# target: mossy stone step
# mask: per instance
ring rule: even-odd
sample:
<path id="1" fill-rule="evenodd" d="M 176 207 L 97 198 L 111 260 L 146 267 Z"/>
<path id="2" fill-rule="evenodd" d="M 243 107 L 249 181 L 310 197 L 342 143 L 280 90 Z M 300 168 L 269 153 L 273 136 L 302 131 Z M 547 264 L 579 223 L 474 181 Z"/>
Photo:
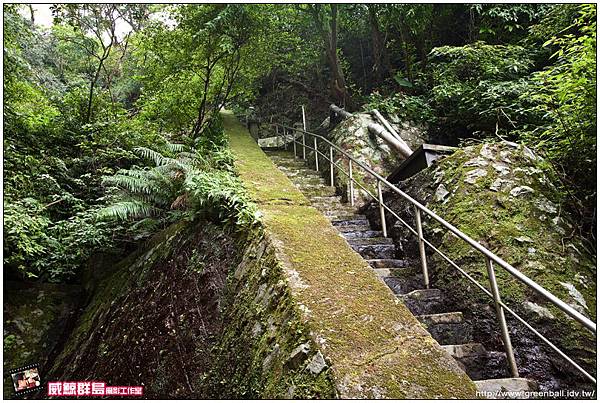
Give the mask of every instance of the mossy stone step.
<path id="1" fill-rule="evenodd" d="M 309 178 L 316 177 L 324 179 L 324 177 L 317 171 L 312 170 L 303 168 L 299 169 L 292 167 L 280 167 L 280 171 L 281 170 L 293 180 L 296 180 L 302 178 Z"/>
<path id="2" fill-rule="evenodd" d="M 300 186 L 295 186 L 310 200 L 310 195 L 319 196 L 329 196 L 335 194 L 335 191 L 328 188 L 304 188 Z"/>
<path id="3" fill-rule="evenodd" d="M 389 268 L 389 275 L 383 278 L 383 280 L 390 289 L 396 294 L 403 294 L 424 286 L 424 283 L 422 274 L 416 273 L 413 267 L 409 267 L 407 268 Z"/>
<path id="4" fill-rule="evenodd" d="M 357 208 L 342 203 L 337 201 L 325 201 L 315 200 L 312 198 L 310 198 L 312 206 L 318 206 L 324 209 L 334 210 L 338 209 L 343 211 L 347 211 L 351 212 L 346 215 L 353 215 L 357 214 Z"/>
<path id="5" fill-rule="evenodd" d="M 468 343 L 456 345 L 442 345 L 441 347 L 453 357 L 458 362 L 461 367 L 469 376 L 472 380 L 479 380 L 497 378 L 503 378 L 509 376 L 507 362 L 505 353 L 499 352 L 488 352 L 482 344 L 478 343 Z"/>
<path id="6" fill-rule="evenodd" d="M 438 325 L 443 324 L 456 324 L 463 323 L 463 316 L 462 312 L 455 311 L 457 312 L 449 312 L 434 314 L 419 315 L 417 318 L 419 321 L 428 326 Z"/>
<path id="7" fill-rule="evenodd" d="M 366 238 L 352 238 L 350 239 L 346 238 L 349 244 L 354 245 L 393 245 L 393 241 L 391 238 L 377 237 L 368 238 L 364 237 Z"/>
<path id="8" fill-rule="evenodd" d="M 276 156 L 271 156 L 271 160 L 277 165 L 302 168 L 306 167 L 304 160 L 291 158 L 287 158 Z"/>
<path id="9" fill-rule="evenodd" d="M 393 259 L 395 256 L 395 246 L 392 244 L 383 244 L 361 245 L 354 245 L 350 244 L 351 248 L 361 255 L 364 259 Z"/>
<path id="10" fill-rule="evenodd" d="M 467 356 L 460 358 L 455 358 L 461 367 L 469 376 L 474 381 L 489 379 L 502 378 L 509 377 L 510 375 L 508 363 L 505 352 L 492 351 L 480 356 Z"/>
<path id="11" fill-rule="evenodd" d="M 423 324 L 431 335 L 440 345 L 457 344 L 465 344 L 473 341 L 473 330 L 471 325 L 465 322 L 457 323 L 445 323 L 433 323 L 429 325 L 423 323 Z"/>
<path id="12" fill-rule="evenodd" d="M 277 167 L 277 168 L 286 173 L 296 172 L 299 170 L 303 170 L 305 169 L 305 165 L 301 163 L 291 163 L 280 161 L 274 161 L 274 162 Z"/>
<path id="13" fill-rule="evenodd" d="M 339 225 L 335 225 L 337 230 L 343 235 L 347 233 L 363 231 L 367 231 L 370 230 L 370 225 L 369 227 L 368 221 L 367 223 L 359 224 L 351 224 L 345 225 L 341 224 Z"/>
<path id="14" fill-rule="evenodd" d="M 343 206 L 345 206 L 345 204 L 341 203 L 341 197 L 339 196 L 315 196 L 310 200 L 316 203 L 324 203 L 335 202 L 339 203 Z"/>
<path id="15" fill-rule="evenodd" d="M 451 345 L 444 345 L 441 347 L 453 357 L 458 359 L 463 358 L 469 356 L 483 356 L 487 355 L 487 351 L 484 346 L 480 343 L 465 343 L 467 344 Z"/>
<path id="16" fill-rule="evenodd" d="M 365 230 L 363 231 L 354 231 L 342 233 L 345 239 L 349 240 L 361 238 L 367 238 L 382 237 L 383 235 L 382 231 L 372 230 Z"/>
<path id="17" fill-rule="evenodd" d="M 332 210 L 317 206 L 313 206 L 316 208 L 325 216 L 330 220 L 334 220 L 339 218 L 342 217 L 347 217 L 352 215 L 353 211 L 345 210 Z"/>
<path id="18" fill-rule="evenodd" d="M 360 225 L 369 227 L 369 223 L 367 219 L 365 218 L 360 218 L 360 216 L 357 217 L 359 218 L 355 218 L 355 216 L 350 216 L 348 217 L 332 217 L 331 220 L 332 225 L 336 226 L 356 226 Z"/>
<path id="19" fill-rule="evenodd" d="M 311 187 L 324 187 L 328 186 L 323 178 L 315 176 L 314 177 L 310 177 L 292 178 L 292 184 L 293 182 L 296 186 Z"/>
<path id="20" fill-rule="evenodd" d="M 406 260 L 398 259 L 371 259 L 366 261 L 374 268 L 405 268 L 410 266 L 410 262 Z"/>
<path id="21" fill-rule="evenodd" d="M 311 196 L 331 196 L 335 195 L 336 189 L 333 187 L 327 186 L 321 185 L 323 186 L 318 186 L 302 184 L 295 184 L 294 185 L 307 196 L 310 200 Z"/>
<path id="22" fill-rule="evenodd" d="M 420 289 L 414 290 L 405 294 L 397 294 L 398 298 L 400 298 L 414 315 L 424 315 L 426 314 L 443 312 L 445 309 L 445 304 L 443 300 L 443 295 L 440 289 L 431 288 L 429 289 Z M 457 343 L 445 343 L 448 344 L 463 344 L 463 342 Z"/>

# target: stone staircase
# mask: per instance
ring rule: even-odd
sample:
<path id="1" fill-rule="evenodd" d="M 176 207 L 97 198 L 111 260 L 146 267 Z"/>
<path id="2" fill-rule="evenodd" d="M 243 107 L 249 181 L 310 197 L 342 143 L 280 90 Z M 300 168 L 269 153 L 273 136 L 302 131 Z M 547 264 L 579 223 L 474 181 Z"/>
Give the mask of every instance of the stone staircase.
<path id="1" fill-rule="evenodd" d="M 366 217 L 357 213 L 357 208 L 342 202 L 334 187 L 329 186 L 319 173 L 307 167 L 302 158 L 294 159 L 293 154 L 281 151 L 271 151 L 267 153 L 275 163 L 307 197 L 313 206 L 322 212 L 331 222 L 354 250 L 366 260 L 377 275 L 409 309 L 430 333 L 435 340 L 454 358 L 475 383 L 480 392 L 491 393 L 499 392 L 514 393 L 537 390 L 537 383 L 523 378 L 510 378 L 505 352 L 487 351 L 482 344 L 473 342 L 472 328 L 469 323 L 464 321 L 463 312 L 447 312 L 442 291 L 436 288 L 424 289 L 420 264 L 405 258 L 392 239 L 384 237 L 381 231 L 372 228 Z M 405 247 L 416 247 L 416 243 Z"/>

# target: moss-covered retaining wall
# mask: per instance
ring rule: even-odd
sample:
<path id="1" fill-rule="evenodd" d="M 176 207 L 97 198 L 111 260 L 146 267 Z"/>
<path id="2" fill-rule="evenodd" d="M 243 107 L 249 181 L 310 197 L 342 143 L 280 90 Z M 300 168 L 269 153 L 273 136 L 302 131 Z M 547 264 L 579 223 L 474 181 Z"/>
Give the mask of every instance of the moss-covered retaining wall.
<path id="1" fill-rule="evenodd" d="M 407 309 L 375 275 L 365 261 L 354 252 L 323 215 L 309 205 L 308 201 L 260 149 L 242 125 L 230 114 L 224 114 L 224 122 L 236 160 L 236 166 L 242 180 L 257 204 L 266 235 L 283 270 L 283 282 L 268 282 L 269 272 L 265 272 L 261 295 L 254 303 L 273 312 L 285 311 L 266 321 L 254 321 L 254 314 L 244 310 L 247 302 L 233 309 L 233 314 L 241 323 L 231 336 L 230 346 L 235 345 L 235 338 L 245 334 L 238 353 L 251 356 L 265 349 L 265 335 L 251 339 L 247 332 L 269 332 L 272 324 L 279 323 L 299 331 L 296 342 L 305 341 L 310 345 L 310 352 L 305 354 L 300 368 L 326 365 L 333 381 L 333 390 L 325 378 L 309 384 L 341 398 L 464 398 L 475 396 L 475 385 L 459 368 L 455 361 L 442 350 Z M 267 347 L 273 358 L 262 362 L 265 367 L 277 362 L 273 376 L 280 373 L 278 369 L 287 362 L 293 361 L 299 346 L 290 353 L 282 348 L 288 344 L 270 342 Z M 292 397 L 297 383 L 290 389 L 290 378 L 284 378 L 284 385 L 271 387 L 276 398 L 285 390 Z M 251 379 L 260 372 L 255 362 L 245 376 Z M 257 279 L 239 286 L 252 288 Z M 249 301 L 253 292 L 248 289 L 248 296 L 241 299 Z"/>

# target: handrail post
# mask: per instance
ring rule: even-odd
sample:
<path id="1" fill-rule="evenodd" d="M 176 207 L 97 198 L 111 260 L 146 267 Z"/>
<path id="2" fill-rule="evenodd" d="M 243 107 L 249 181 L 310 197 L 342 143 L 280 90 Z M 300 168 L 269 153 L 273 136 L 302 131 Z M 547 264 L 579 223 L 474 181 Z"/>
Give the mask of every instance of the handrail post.
<path id="1" fill-rule="evenodd" d="M 301 107 L 302 111 L 303 131 L 302 135 L 303 155 L 303 159 L 306 160 L 306 149 L 305 136 L 305 132 L 307 132 L 307 127 L 305 109 L 303 105 Z"/>
<path id="2" fill-rule="evenodd" d="M 286 150 L 288 150 L 289 146 L 290 134 L 290 130 L 287 130 L 286 128 Z"/>
<path id="3" fill-rule="evenodd" d="M 303 146 L 302 153 L 302 157 L 305 161 L 306 159 L 306 147 L 305 138 L 305 134 L 303 131 L 302 136 L 302 148 Z"/>
<path id="4" fill-rule="evenodd" d="M 314 141 L 315 157 L 315 165 L 316 171 L 319 171 L 318 151 L 317 150 L 317 138 L 313 136 Z"/>
<path id="5" fill-rule="evenodd" d="M 296 138 L 296 134 L 292 129 L 293 146 L 294 155 L 294 159 L 298 158 L 297 157 L 297 149 Z"/>
<path id="6" fill-rule="evenodd" d="M 330 170 L 330 186 L 334 187 L 334 170 L 333 153 L 333 149 L 330 145 L 329 150 Z"/>
<path id="7" fill-rule="evenodd" d="M 429 282 L 429 277 L 428 268 L 425 250 L 425 244 L 424 242 L 421 215 L 420 209 L 416 206 L 414 206 L 415 216 L 417 229 L 419 250 L 422 269 L 424 281 L 424 286 L 428 289 L 430 285 Z"/>
<path id="8" fill-rule="evenodd" d="M 381 183 L 378 179 L 377 184 L 377 188 L 379 203 L 380 216 L 383 235 L 383 237 L 387 237 L 387 228 L 385 216 L 385 212 L 383 198 Z"/>
<path id="9" fill-rule="evenodd" d="M 287 133 L 288 133 L 287 129 L 283 128 L 283 132 L 284 150 L 287 151 L 288 149 L 288 145 L 287 138 L 288 140 Z"/>
<path id="10" fill-rule="evenodd" d="M 501 333 L 506 353 L 510 371 L 513 377 L 519 377 L 519 374 L 514 354 L 503 308 L 500 304 L 501 300 L 492 261 L 491 259 L 486 257 L 486 264 L 491 290 L 493 297 L 497 316 L 501 329 Z"/>
<path id="11" fill-rule="evenodd" d="M 354 206 L 354 191 L 353 176 L 352 161 L 353 160 L 349 159 L 349 190 L 350 196 L 349 194 L 351 206 Z"/>

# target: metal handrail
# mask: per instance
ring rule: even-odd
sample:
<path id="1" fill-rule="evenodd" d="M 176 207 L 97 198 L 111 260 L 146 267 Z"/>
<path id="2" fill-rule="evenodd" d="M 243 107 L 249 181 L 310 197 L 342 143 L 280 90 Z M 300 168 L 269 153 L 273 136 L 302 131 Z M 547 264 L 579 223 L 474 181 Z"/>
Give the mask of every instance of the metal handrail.
<path id="1" fill-rule="evenodd" d="M 386 237 L 385 211 L 389 212 L 414 234 L 418 237 L 420 254 L 425 286 L 429 288 L 428 271 L 424 246 L 428 246 L 453 266 L 494 300 L 498 318 L 501 325 L 502 337 L 513 376 L 519 376 L 509 334 L 504 315 L 504 309 L 522 323 L 538 337 L 589 379 L 596 384 L 596 379 L 570 358 L 511 309 L 507 307 L 501 299 L 499 290 L 495 278 L 493 263 L 497 264 L 518 280 L 541 295 L 547 300 L 593 333 L 596 334 L 596 324 L 559 298 L 525 275 L 451 224 L 407 194 L 323 136 L 303 130 L 280 124 L 275 125 L 283 129 L 283 136 L 278 131 L 278 136 L 283 137 L 283 143 L 287 149 L 286 139 L 290 137 L 294 144 L 294 157 L 296 157 L 296 143 L 303 147 L 302 157 L 306 160 L 306 149 L 315 151 L 315 164 L 318 171 L 318 158 L 319 154 L 330 163 L 330 178 L 332 187 L 334 183 L 333 167 L 335 167 L 349 178 L 350 202 L 354 206 L 354 193 L 353 188 L 354 182 L 365 190 L 370 197 L 379 203 L 383 230 Z M 421 212 L 425 213 L 486 257 L 487 274 L 490 280 L 491 292 L 484 287 L 432 244 L 423 237 L 421 217 Z M 417 230 L 413 229 L 383 202 L 381 183 L 413 205 L 417 222 Z M 352 177 L 352 164 L 357 165 L 377 180 L 377 197 L 373 194 Z M 333 149 L 348 158 L 349 166 L 349 172 L 344 171 L 340 166 L 333 161 Z M 317 139 L 324 141 L 329 147 L 329 157 L 318 150 Z M 305 139 L 306 135 L 314 137 L 314 148 L 307 145 Z M 288 131 L 302 134 L 302 143 L 296 141 L 297 134 L 289 136 Z"/>

